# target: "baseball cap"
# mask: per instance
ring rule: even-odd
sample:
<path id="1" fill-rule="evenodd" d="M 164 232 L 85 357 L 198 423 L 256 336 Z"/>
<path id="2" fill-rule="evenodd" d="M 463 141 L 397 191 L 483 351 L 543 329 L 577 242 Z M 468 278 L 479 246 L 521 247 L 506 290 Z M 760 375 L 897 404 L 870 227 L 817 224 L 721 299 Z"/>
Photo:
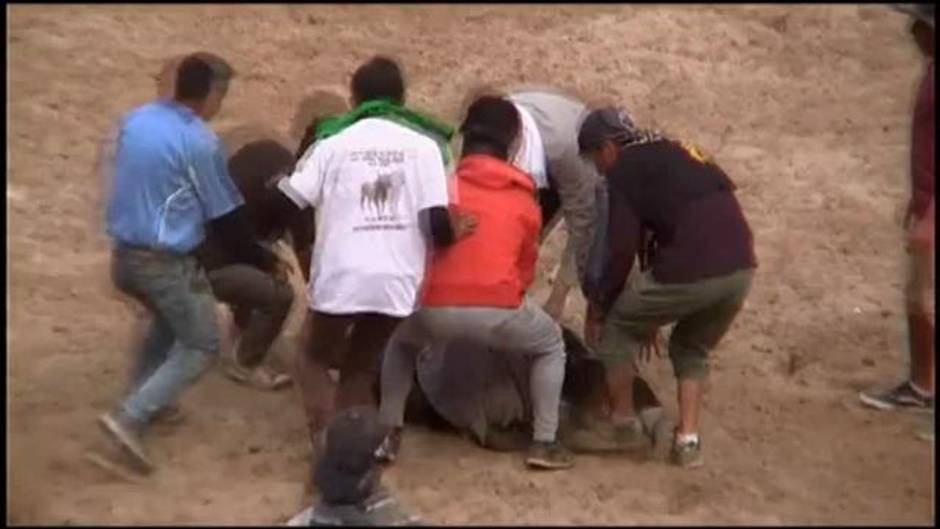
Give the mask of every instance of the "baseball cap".
<path id="1" fill-rule="evenodd" d="M 578 146 L 581 153 L 593 150 L 600 146 L 605 140 L 612 139 L 619 141 L 627 140 L 635 134 L 636 127 L 628 112 L 623 107 L 604 107 L 590 112 L 583 121 L 580 127 L 578 135 Z"/>

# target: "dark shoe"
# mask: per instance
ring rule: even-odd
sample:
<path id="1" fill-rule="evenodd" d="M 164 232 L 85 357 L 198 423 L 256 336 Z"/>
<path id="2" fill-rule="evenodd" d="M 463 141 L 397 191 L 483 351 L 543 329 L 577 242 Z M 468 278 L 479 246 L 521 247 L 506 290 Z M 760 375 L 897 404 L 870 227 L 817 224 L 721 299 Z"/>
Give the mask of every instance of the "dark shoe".
<path id="1" fill-rule="evenodd" d="M 548 442 L 544 442 L 534 441 L 530 447 L 525 461 L 528 467 L 547 470 L 554 470 L 567 469 L 573 467 L 573 459 L 571 453 L 562 445 L 558 441 Z"/>
<path id="2" fill-rule="evenodd" d="M 378 461 L 385 463 L 392 463 L 396 460 L 399 453 L 402 441 L 402 427 L 394 427 L 379 447 L 375 450 L 375 456 Z"/>
<path id="3" fill-rule="evenodd" d="M 704 461 L 701 449 L 701 440 L 691 442 L 683 443 L 674 442 L 671 455 L 672 463 L 683 468 L 695 468 L 703 465 Z"/>
<path id="4" fill-rule="evenodd" d="M 859 394 L 859 398 L 862 403 L 873 408 L 885 411 L 895 410 L 900 408 L 909 409 L 920 411 L 932 411 L 934 407 L 934 396 L 924 396 L 914 389 L 909 380 L 889 390 L 880 392 L 863 392 Z"/>
<path id="5" fill-rule="evenodd" d="M 154 468 L 152 462 L 146 454 L 142 446 L 140 438 L 140 429 L 131 424 L 130 421 L 123 420 L 118 414 L 107 413 L 99 417 L 99 425 L 105 433 L 107 435 L 116 441 L 123 450 L 133 461 L 140 470 L 145 473 L 150 473 Z"/>

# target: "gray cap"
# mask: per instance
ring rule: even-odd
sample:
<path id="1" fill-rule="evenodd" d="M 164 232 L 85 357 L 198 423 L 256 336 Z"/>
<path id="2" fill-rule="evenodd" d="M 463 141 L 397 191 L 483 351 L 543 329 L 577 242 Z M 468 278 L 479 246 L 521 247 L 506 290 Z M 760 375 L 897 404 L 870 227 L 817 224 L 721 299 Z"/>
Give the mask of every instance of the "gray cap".
<path id="1" fill-rule="evenodd" d="M 932 28 L 934 28 L 935 8 L 935 4 L 891 4 L 891 7 L 895 10 L 927 23 Z"/>
<path id="2" fill-rule="evenodd" d="M 579 151 L 583 153 L 596 149 L 606 140 L 611 139 L 622 142 L 633 137 L 636 132 L 636 126 L 626 109 L 619 107 L 605 107 L 590 112 L 583 120 L 578 133 L 578 143 Z"/>

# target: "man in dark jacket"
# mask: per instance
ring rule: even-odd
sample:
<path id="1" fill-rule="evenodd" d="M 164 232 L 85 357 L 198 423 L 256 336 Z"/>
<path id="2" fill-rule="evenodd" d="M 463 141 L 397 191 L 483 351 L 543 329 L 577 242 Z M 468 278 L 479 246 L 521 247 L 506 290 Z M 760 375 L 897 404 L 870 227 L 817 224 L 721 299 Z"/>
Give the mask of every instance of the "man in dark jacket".
<path id="1" fill-rule="evenodd" d="M 597 344 L 598 354 L 607 366 L 609 416 L 600 418 L 575 434 L 572 446 L 630 449 L 644 443 L 632 400 L 633 362 L 638 354 L 648 359 L 652 351 L 658 351 L 658 328 L 676 322 L 669 342 L 669 355 L 678 381 L 680 418 L 672 454 L 674 463 L 689 467 L 701 464 L 698 418 L 704 379 L 708 372 L 707 356 L 725 334 L 740 309 L 749 290 L 756 262 L 750 228 L 734 195 L 734 186 L 723 170 L 705 156 L 697 147 L 637 128 L 625 110 L 604 107 L 589 114 L 581 126 L 578 139 L 580 151 L 607 177 L 609 209 L 604 235 L 607 242 L 598 274 L 585 282 L 584 289 L 589 301 L 584 333 L 589 345 Z M 637 273 L 628 287 L 626 282 L 636 256 L 649 267 Z M 655 247 L 651 255 L 646 248 Z"/>
<path id="2" fill-rule="evenodd" d="M 271 248 L 280 240 L 289 238 L 304 280 L 309 280 L 311 254 L 315 231 L 314 215 L 310 212 L 284 206 L 276 182 L 292 171 L 296 161 L 313 141 L 313 134 L 321 120 L 343 113 L 346 108 L 345 102 L 337 95 L 318 91 L 303 101 L 298 110 L 298 119 L 310 120 L 296 153 L 292 153 L 276 135 L 248 127 L 235 128 L 222 133 L 221 138 L 232 153 L 228 160 L 229 172 L 244 198 L 247 215 L 257 237 Z M 291 381 L 286 373 L 272 371 L 262 364 L 275 339 L 279 336 L 292 305 L 294 295 L 285 273 L 272 274 L 242 263 L 233 262 L 211 232 L 198 254 L 206 270 L 216 298 L 232 307 L 236 326 L 240 333 L 238 344 L 226 363 L 225 372 L 232 379 L 259 389 L 275 390 L 285 386 Z"/>

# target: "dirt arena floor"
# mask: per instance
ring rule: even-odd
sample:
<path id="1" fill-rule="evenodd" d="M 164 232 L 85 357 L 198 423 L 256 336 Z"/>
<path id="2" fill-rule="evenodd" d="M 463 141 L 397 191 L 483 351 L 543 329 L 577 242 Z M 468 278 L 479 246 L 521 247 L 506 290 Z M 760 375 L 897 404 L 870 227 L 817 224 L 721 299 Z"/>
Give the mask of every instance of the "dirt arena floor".
<path id="1" fill-rule="evenodd" d="M 865 411 L 855 401 L 860 388 L 898 380 L 906 370 L 901 215 L 907 196 L 910 109 L 922 64 L 907 34 L 905 18 L 881 6 L 369 6 L 46 6 L 8 7 L 8 352 L 8 519 L 10 523 L 72 524 L 202 523 L 259 524 L 283 522 L 300 508 L 308 447 L 297 393 L 260 394 L 232 384 L 215 371 L 186 395 L 187 423 L 157 428 L 147 442 L 160 469 L 143 483 L 127 483 L 89 464 L 83 457 L 104 441 L 94 422 L 123 389 L 133 325 L 142 311 L 117 294 L 108 279 L 109 245 L 102 224 L 102 183 L 92 170 L 96 147 L 120 114 L 154 97 L 154 76 L 168 57 L 200 49 L 221 53 L 240 70 L 215 129 L 255 123 L 286 134 L 299 99 L 318 88 L 345 93 L 349 76 L 359 62 L 380 51 L 400 58 L 410 78 L 410 102 L 454 120 L 465 92 L 476 83 L 554 83 L 594 100 L 628 104 L 639 120 L 700 143 L 731 173 L 755 233 L 760 271 L 745 310 L 716 354 L 702 426 L 707 465 L 695 472 L 617 458 L 580 457 L 570 473 L 525 472 L 518 455 L 488 453 L 458 438 L 414 429 L 387 481 L 425 520 L 437 524 L 931 524 L 934 520 L 934 448 L 912 434 L 926 423 L 921 416 Z M 543 250 L 536 293 L 543 300 L 565 234 L 559 229 Z M 675 384 L 666 362 L 650 365 L 647 376 L 673 413 Z M 572 298 L 565 318 L 580 330 L 583 299 Z M 278 350 L 285 357 L 297 328 L 299 304 Z"/>

